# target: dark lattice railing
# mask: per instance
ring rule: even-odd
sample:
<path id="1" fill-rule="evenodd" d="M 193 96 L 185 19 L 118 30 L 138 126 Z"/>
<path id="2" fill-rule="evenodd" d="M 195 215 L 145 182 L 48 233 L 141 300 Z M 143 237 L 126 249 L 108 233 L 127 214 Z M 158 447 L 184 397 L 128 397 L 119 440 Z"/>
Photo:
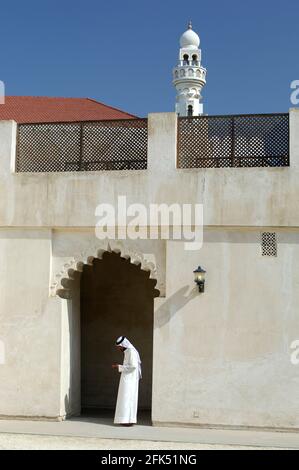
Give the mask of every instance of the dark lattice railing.
<path id="1" fill-rule="evenodd" d="M 234 167 L 278 167 L 289 166 L 289 114 L 264 114 L 258 115 L 214 116 L 186 117 L 178 119 L 178 168 Z"/>
<path id="2" fill-rule="evenodd" d="M 138 170 L 147 168 L 147 119 L 125 119 L 105 121 L 70 123 L 20 124 L 18 128 L 16 172 L 52 172 L 75 171 L 116 170 Z"/>

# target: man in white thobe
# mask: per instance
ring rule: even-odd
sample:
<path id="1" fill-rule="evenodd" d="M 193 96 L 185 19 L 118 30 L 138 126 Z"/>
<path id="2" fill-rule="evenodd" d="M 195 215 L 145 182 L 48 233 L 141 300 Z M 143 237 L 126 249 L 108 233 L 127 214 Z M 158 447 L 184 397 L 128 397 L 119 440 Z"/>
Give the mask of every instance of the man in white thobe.
<path id="1" fill-rule="evenodd" d="M 116 340 L 116 345 L 120 350 L 124 352 L 124 358 L 123 365 L 115 364 L 112 365 L 113 368 L 117 368 L 121 374 L 118 392 L 114 423 L 130 426 L 137 422 L 138 391 L 139 383 L 141 376 L 141 362 L 139 354 L 135 348 L 125 336 L 121 336 Z"/>

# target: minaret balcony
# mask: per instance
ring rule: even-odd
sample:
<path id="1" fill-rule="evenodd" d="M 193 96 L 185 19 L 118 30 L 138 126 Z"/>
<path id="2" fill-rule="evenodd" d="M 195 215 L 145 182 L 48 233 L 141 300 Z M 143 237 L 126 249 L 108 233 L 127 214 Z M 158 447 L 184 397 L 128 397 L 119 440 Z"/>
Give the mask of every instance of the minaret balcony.
<path id="1" fill-rule="evenodd" d="M 198 81 L 202 82 L 204 85 L 206 82 L 206 71 L 207 70 L 202 67 L 181 66 L 177 66 L 173 71 L 173 78 L 174 84 L 182 80 L 185 81 L 185 80 Z"/>

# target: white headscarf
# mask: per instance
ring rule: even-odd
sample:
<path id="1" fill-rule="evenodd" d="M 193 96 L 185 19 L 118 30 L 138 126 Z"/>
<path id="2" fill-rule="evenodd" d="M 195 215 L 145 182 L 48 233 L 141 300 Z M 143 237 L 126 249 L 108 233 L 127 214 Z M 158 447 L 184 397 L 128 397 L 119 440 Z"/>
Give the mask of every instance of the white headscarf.
<path id="1" fill-rule="evenodd" d="M 138 362 L 139 378 L 143 377 L 142 376 L 141 367 L 141 361 L 139 353 L 137 350 L 130 342 L 125 336 L 121 336 L 117 338 L 116 343 L 117 346 L 121 346 L 127 349 L 133 349 L 136 353 L 138 358 Z"/>

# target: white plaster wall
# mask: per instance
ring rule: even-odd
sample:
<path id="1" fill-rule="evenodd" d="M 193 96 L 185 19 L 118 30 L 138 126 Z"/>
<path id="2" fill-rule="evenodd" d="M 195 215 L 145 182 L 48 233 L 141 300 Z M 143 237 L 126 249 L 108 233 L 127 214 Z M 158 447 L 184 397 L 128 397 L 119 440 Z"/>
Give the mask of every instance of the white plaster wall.
<path id="1" fill-rule="evenodd" d="M 0 415 L 47 417 L 59 417 L 60 371 L 60 326 L 61 320 L 60 299 L 56 298 L 49 299 L 48 290 L 50 271 L 51 236 L 50 230 L 30 230 L 0 229 L 0 326 L 0 338 L 5 347 L 5 361 L 0 366 Z"/>
<path id="2" fill-rule="evenodd" d="M 80 322 L 80 275 L 78 275 L 74 281 L 75 283 L 72 299 L 60 299 L 61 305 L 61 343 L 60 386 L 60 416 L 63 417 L 74 415 L 80 415 L 81 409 L 81 345 Z"/>
<path id="3" fill-rule="evenodd" d="M 167 243 L 167 299 L 156 299 L 154 342 L 154 377 L 153 422 L 158 423 L 173 423 L 203 425 L 251 426 L 281 428 L 299 428 L 299 381 L 298 368 L 290 363 L 291 341 L 299 338 L 299 318 L 298 314 L 299 294 L 299 231 L 290 232 L 278 231 L 278 257 L 262 257 L 260 250 L 260 231 L 238 231 L 214 230 L 205 232 L 203 248 L 197 253 L 184 250 L 183 243 L 171 241 Z M 199 264 L 207 270 L 205 293 L 199 294 L 193 280 L 193 270 Z"/>

